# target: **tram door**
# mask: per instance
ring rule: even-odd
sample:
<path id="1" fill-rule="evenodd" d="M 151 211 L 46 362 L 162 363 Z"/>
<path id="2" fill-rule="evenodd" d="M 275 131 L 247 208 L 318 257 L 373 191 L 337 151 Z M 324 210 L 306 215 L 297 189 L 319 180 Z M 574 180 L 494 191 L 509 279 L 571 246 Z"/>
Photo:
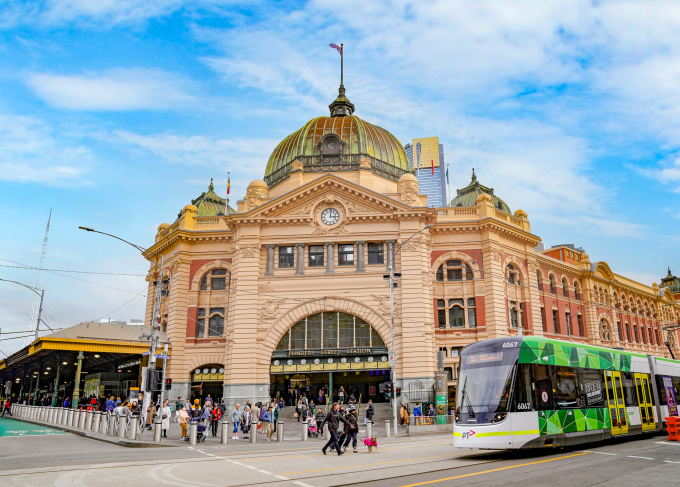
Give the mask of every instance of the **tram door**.
<path id="1" fill-rule="evenodd" d="M 636 373 L 634 375 L 642 423 L 642 430 L 646 431 L 655 430 L 655 422 L 652 407 L 648 376 L 644 374 Z"/>
<path id="2" fill-rule="evenodd" d="M 605 371 L 605 380 L 607 387 L 608 406 L 611 420 L 611 431 L 612 435 L 626 434 L 628 431 L 628 423 L 625 406 L 623 392 L 621 376 L 620 372 L 612 371 Z"/>

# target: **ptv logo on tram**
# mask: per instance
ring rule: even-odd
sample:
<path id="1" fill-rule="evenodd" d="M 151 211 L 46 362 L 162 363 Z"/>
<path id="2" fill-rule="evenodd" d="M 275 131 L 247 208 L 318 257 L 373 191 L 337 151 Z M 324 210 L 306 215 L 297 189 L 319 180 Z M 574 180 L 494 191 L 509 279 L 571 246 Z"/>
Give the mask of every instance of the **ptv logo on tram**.
<path id="1" fill-rule="evenodd" d="M 464 439 L 468 439 L 475 435 L 475 433 L 473 430 L 469 430 L 471 431 L 461 433 L 461 438 Z"/>

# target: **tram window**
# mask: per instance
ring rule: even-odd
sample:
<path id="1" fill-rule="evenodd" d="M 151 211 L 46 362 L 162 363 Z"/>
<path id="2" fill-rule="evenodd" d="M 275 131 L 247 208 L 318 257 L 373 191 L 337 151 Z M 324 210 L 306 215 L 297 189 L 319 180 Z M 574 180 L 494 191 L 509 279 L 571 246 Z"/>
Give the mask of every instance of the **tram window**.
<path id="1" fill-rule="evenodd" d="M 535 402 L 538 406 L 538 410 L 550 410 L 554 409 L 552 399 L 553 392 L 552 387 L 551 366 L 543 365 L 534 365 L 534 374 L 536 385 L 536 398 Z"/>
<path id="2" fill-rule="evenodd" d="M 638 397 L 644 397 L 641 390 L 638 391 L 639 396 L 636 396 L 636 388 L 634 378 L 632 373 L 628 372 L 622 372 L 622 381 L 624 392 L 624 398 L 626 406 L 638 406 Z"/>
<path id="3" fill-rule="evenodd" d="M 602 388 L 602 373 L 600 370 L 592 369 L 581 369 L 579 372 L 579 386 L 581 407 L 584 408 L 603 407 L 605 399 L 604 392 Z"/>
<path id="4" fill-rule="evenodd" d="M 517 376 L 515 386 L 513 410 L 521 412 L 534 410 L 532 391 L 531 364 L 520 364 L 518 367 Z"/>
<path id="5" fill-rule="evenodd" d="M 555 374 L 553 383 L 554 389 L 554 402 L 556 409 L 572 409 L 580 407 L 579 391 L 577 375 L 575 369 L 567 367 L 555 367 Z"/>
<path id="6" fill-rule="evenodd" d="M 661 376 L 656 376 L 657 384 L 657 388 L 659 392 L 660 401 L 661 405 L 667 405 L 666 392 L 665 387 L 663 383 L 663 377 Z"/>

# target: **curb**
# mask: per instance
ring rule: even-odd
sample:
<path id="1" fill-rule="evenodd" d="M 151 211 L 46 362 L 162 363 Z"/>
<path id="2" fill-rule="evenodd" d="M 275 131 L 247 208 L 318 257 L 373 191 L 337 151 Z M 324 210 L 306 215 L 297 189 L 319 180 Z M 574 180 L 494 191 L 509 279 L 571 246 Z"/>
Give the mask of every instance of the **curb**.
<path id="1" fill-rule="evenodd" d="M 169 445 L 165 444 L 130 440 L 123 438 L 114 437 L 68 427 L 61 425 L 56 425 L 19 418 L 9 417 L 12 419 L 28 423 L 74 434 L 82 437 L 115 445 L 128 448 L 176 448 L 176 445 Z"/>

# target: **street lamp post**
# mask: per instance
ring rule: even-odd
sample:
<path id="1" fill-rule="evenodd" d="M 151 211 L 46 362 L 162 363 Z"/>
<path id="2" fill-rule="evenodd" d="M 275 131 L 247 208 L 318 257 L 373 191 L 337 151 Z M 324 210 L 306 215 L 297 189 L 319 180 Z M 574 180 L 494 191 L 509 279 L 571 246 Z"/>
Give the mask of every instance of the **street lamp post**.
<path id="1" fill-rule="evenodd" d="M 11 282 L 22 286 L 32 291 L 37 294 L 40 298 L 40 302 L 39 311 L 36 323 L 35 336 L 36 341 L 39 337 L 39 326 L 41 319 L 41 315 L 43 307 L 44 289 L 40 289 L 29 286 L 19 282 L 5 279 L 0 279 L 0 281 Z"/>
<path id="2" fill-rule="evenodd" d="M 404 245 L 412 238 L 421 232 L 434 226 L 434 224 L 429 224 L 414 233 L 400 245 L 392 255 L 387 255 L 390 260 L 389 265 L 389 275 L 383 276 L 389 279 L 390 300 L 391 338 L 391 352 L 390 350 L 391 366 L 392 398 L 393 402 L 393 412 L 394 434 L 398 434 L 396 389 L 396 355 L 395 342 L 394 319 L 394 286 L 395 278 L 401 277 L 401 273 L 395 273 L 394 268 L 396 256 Z"/>
<path id="3" fill-rule="evenodd" d="M 156 371 L 156 357 L 155 352 L 158 347 L 158 338 L 156 333 L 160 326 L 160 308 L 162 292 L 162 280 L 163 256 L 161 255 L 159 264 L 157 259 L 154 267 L 158 267 L 158 278 L 155 295 L 151 329 L 149 336 L 150 343 L 149 352 L 148 370 Z M 89 227 L 79 226 L 79 229 L 104 235 L 120 240 L 141 252 L 144 257 L 148 259 L 147 254 L 151 253 L 158 257 L 158 254 L 149 251 L 140 246 L 114 235 L 95 230 Z M 146 411 L 150 405 L 149 399 L 152 393 L 145 393 L 143 403 L 143 411 Z M 163 402 L 164 385 L 161 385 L 161 407 Z"/>

